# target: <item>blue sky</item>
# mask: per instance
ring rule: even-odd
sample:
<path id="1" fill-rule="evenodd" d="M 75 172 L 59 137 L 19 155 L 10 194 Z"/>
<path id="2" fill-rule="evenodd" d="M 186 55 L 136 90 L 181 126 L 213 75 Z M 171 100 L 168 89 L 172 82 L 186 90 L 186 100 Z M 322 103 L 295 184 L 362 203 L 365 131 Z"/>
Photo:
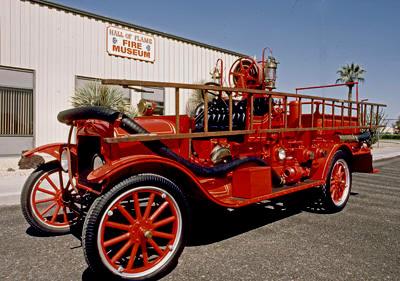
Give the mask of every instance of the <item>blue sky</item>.
<path id="1" fill-rule="evenodd" d="M 380 102 L 388 104 L 386 111 L 389 118 L 397 118 L 400 114 L 400 0 L 326 0 L 212 1 L 208 0 L 196 1 L 170 1 L 90 0 L 56 0 L 55 2 L 169 33 L 254 56 L 260 57 L 262 48 L 269 45 L 280 62 L 278 73 L 278 90 L 293 92 L 296 87 L 320 84 L 334 83 L 336 79 L 336 71 L 342 64 L 354 62 L 363 66 L 367 71 L 365 77 L 366 81 L 360 88 L 361 98 L 367 98 L 372 102 Z M 315 93 L 340 98 L 346 97 L 346 89 L 331 89 Z"/>

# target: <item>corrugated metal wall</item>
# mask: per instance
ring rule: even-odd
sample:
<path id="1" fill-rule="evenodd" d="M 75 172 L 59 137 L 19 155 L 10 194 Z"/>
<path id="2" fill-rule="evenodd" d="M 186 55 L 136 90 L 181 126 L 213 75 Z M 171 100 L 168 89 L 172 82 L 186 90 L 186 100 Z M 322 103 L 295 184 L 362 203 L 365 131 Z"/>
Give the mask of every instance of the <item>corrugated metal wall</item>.
<path id="1" fill-rule="evenodd" d="M 57 112 L 70 107 L 70 98 L 75 88 L 75 76 L 82 76 L 100 78 L 108 78 L 150 80 L 172 82 L 196 83 L 210 80 L 210 72 L 218 58 L 222 58 L 228 68 L 237 57 L 233 55 L 160 36 L 155 34 L 155 63 L 150 63 L 107 55 L 106 46 L 106 27 L 110 25 L 118 26 L 107 22 L 26 1 L 16 0 L 1 0 L 0 9 L 0 65 L 31 69 L 35 71 L 35 110 L 34 114 L 35 128 L 35 145 L 56 141 L 65 141 L 67 129 L 56 121 Z M 166 114 L 174 114 L 174 100 L 173 89 L 166 91 Z M 181 95 L 180 113 L 184 113 L 188 95 Z M 225 74 L 229 69 L 225 69 Z"/>

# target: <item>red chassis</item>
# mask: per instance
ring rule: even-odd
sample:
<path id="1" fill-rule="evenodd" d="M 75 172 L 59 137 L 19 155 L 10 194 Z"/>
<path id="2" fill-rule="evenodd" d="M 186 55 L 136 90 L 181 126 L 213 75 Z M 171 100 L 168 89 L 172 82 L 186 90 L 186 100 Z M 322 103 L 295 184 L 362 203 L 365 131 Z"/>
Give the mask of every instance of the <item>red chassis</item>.
<path id="1" fill-rule="evenodd" d="M 245 89 L 198 85 L 139 81 L 105 80 L 104 84 L 116 84 L 128 87 L 136 86 L 175 87 L 176 116 L 149 116 L 132 119 L 115 111 L 99 107 L 77 108 L 61 112 L 58 117 L 59 121 L 71 126 L 68 143 L 43 146 L 27 152 L 25 156 L 44 152 L 57 159 L 38 168 L 27 180 L 21 199 L 23 212 L 28 222 L 40 232 L 63 233 L 69 230 L 70 225 L 84 218 L 83 239 L 86 260 L 92 269 L 113 274 L 125 279 L 138 280 L 162 276 L 173 266 L 183 249 L 190 206 L 196 200 L 211 201 L 221 206 L 235 208 L 311 188 L 319 188 L 326 211 L 339 211 L 345 206 L 350 194 L 352 172 L 373 173 L 370 145 L 371 130 L 378 128 L 378 111 L 385 105 L 267 91 L 258 89 Z M 198 109 L 194 117 L 179 114 L 180 89 L 195 89 L 203 91 L 204 102 Z M 218 97 L 208 102 L 210 92 Z"/>

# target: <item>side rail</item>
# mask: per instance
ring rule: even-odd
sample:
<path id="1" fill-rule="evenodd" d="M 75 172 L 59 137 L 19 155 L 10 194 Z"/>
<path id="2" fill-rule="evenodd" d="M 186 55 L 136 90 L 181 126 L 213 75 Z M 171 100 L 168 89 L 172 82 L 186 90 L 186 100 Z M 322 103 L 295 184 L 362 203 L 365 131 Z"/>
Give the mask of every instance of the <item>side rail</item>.
<path id="1" fill-rule="evenodd" d="M 152 87 L 175 88 L 175 114 L 176 132 L 169 134 L 140 134 L 110 138 L 104 140 L 109 143 L 137 141 L 147 141 L 167 139 L 178 139 L 212 137 L 221 137 L 237 135 L 248 135 L 258 133 L 278 133 L 323 130 L 339 130 L 376 129 L 381 127 L 379 114 L 381 109 L 387 106 L 383 104 L 345 100 L 299 94 L 248 89 L 215 86 L 196 84 L 175 83 L 132 80 L 106 79 L 101 82 L 107 85 L 118 85 L 126 88 L 145 87 Z M 201 90 L 204 102 L 204 132 L 180 132 L 180 117 L 179 106 L 181 89 Z M 228 126 L 226 130 L 220 131 L 209 131 L 208 124 L 208 106 L 209 96 L 208 91 L 216 92 L 226 99 L 228 106 Z M 233 129 L 233 102 L 241 99 L 247 99 L 247 126 L 242 130 Z M 265 127 L 254 127 L 254 99 L 264 98 L 268 105 L 269 112 Z"/>

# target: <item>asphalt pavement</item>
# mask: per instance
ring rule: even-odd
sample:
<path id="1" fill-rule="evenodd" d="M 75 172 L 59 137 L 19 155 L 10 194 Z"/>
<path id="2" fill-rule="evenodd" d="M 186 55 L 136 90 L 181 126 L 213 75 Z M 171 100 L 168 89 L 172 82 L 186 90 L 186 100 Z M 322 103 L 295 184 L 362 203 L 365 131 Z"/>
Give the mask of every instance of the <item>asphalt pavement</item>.
<path id="1" fill-rule="evenodd" d="M 318 205 L 308 204 L 298 204 L 304 201 L 309 193 L 302 193 L 288 204 L 283 204 L 275 202 L 257 205 L 229 212 L 209 212 L 196 221 L 196 231 L 184 251 L 177 266 L 164 280 L 352 280 L 400 280 L 400 157 L 375 163 L 381 170 L 381 174 L 353 174 L 353 187 L 349 203 L 343 211 L 335 214 L 326 214 L 319 212 Z M 78 233 L 53 237 L 41 237 L 30 228 L 24 220 L 18 205 L 0 207 L 0 280 L 101 280 L 89 271 L 85 263 Z"/>

